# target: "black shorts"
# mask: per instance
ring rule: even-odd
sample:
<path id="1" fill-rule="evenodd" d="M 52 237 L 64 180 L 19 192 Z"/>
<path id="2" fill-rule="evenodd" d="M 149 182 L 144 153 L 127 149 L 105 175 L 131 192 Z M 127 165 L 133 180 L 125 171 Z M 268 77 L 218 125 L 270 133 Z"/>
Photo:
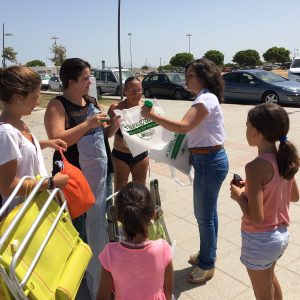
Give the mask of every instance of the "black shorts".
<path id="1" fill-rule="evenodd" d="M 133 157 L 131 153 L 127 153 L 119 151 L 114 148 L 112 151 L 112 156 L 124 162 L 130 167 L 134 166 L 134 165 L 148 156 L 148 151 L 142 153 L 134 157 Z"/>

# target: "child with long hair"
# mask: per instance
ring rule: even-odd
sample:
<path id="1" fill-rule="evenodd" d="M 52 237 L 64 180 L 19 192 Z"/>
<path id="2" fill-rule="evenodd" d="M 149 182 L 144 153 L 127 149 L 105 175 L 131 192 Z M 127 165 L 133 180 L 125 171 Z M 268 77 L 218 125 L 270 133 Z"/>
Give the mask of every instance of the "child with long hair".
<path id="1" fill-rule="evenodd" d="M 130 182 L 120 190 L 116 198 L 115 205 L 117 217 L 118 221 L 122 223 L 125 239 L 120 242 L 108 243 L 99 256 L 99 259 L 102 265 L 102 269 L 99 289 L 97 295 L 97 300 L 110 299 L 113 291 L 116 300 L 120 299 L 124 300 L 128 299 L 171 299 L 172 295 L 173 281 L 172 250 L 170 245 L 165 241 L 161 239 L 153 241 L 149 240 L 147 230 L 151 220 L 155 214 L 154 205 L 148 190 L 144 185 Z"/>
<path id="2" fill-rule="evenodd" d="M 0 115 L 0 143 L 1 147 L 0 156 L 0 198 L 2 198 L 2 205 L 7 200 L 23 176 L 29 176 L 33 178 L 25 180 L 20 188 L 17 195 L 8 207 L 7 214 L 17 205 L 23 202 L 27 195 L 27 190 L 31 191 L 40 179 L 34 179 L 38 175 L 46 176 L 47 172 L 45 167 L 41 150 L 47 147 L 57 149 L 62 148 L 64 151 L 67 147 L 66 142 L 60 139 L 55 139 L 40 141 L 37 140 L 23 120 L 23 116 L 28 116 L 39 103 L 39 97 L 41 85 L 41 80 L 38 74 L 28 67 L 15 65 L 0 70 L 0 100 L 3 106 L 3 109 Z M 39 190 L 53 189 L 53 187 L 62 188 L 68 183 L 68 175 L 58 173 L 54 176 L 44 181 Z"/>
<path id="3" fill-rule="evenodd" d="M 258 105 L 251 109 L 248 114 L 246 136 L 249 145 L 257 147 L 259 155 L 245 166 L 246 180 L 240 182 L 240 186 L 231 183 L 231 196 L 240 206 L 243 213 L 241 229 L 242 242 L 241 255 L 241 262 L 246 266 L 252 285 L 256 299 L 283 299 L 280 285 L 274 271 L 276 263 L 287 247 L 289 236 L 287 228 L 289 224 L 289 208 L 290 202 L 297 202 L 299 198 L 299 190 L 294 177 L 299 167 L 299 159 L 297 150 L 287 137 L 289 129 L 289 118 L 287 112 L 279 105 L 268 103 Z M 278 149 L 276 144 L 279 140 Z"/>

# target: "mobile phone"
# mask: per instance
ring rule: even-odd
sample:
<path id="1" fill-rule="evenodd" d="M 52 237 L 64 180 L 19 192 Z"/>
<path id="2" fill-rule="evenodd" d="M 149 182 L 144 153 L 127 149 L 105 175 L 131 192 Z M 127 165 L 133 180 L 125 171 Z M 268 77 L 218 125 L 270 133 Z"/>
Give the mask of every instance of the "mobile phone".
<path id="1" fill-rule="evenodd" d="M 240 187 L 244 186 L 239 182 L 244 180 L 243 179 L 238 174 L 234 174 L 233 178 L 231 183 L 239 187 Z"/>

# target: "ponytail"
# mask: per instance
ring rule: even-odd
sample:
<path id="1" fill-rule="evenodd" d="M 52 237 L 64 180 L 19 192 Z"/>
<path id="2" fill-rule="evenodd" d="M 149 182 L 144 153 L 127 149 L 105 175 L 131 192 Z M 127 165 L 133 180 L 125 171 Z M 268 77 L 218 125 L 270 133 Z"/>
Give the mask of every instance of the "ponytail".
<path id="1" fill-rule="evenodd" d="M 286 140 L 284 141 L 285 140 L 281 141 L 280 140 L 279 148 L 277 152 L 277 159 L 279 171 L 280 175 L 287 180 L 291 180 L 294 176 L 298 171 L 300 162 L 299 159 L 298 152 L 295 146 L 290 142 Z"/>
<path id="2" fill-rule="evenodd" d="M 154 205 L 149 191 L 144 185 L 130 182 L 124 187 L 120 191 L 116 197 L 115 205 L 116 207 L 117 219 L 122 223 L 125 234 L 128 239 L 133 240 L 136 235 L 140 234 L 147 237 L 148 231 L 148 227 L 153 216 L 154 212 Z"/>

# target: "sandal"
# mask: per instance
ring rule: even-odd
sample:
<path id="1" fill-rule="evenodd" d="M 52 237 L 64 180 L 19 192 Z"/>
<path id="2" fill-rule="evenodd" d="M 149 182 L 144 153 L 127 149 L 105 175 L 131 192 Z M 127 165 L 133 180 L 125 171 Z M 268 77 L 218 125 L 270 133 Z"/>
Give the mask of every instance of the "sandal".
<path id="1" fill-rule="evenodd" d="M 197 266 L 189 276 L 188 279 L 189 282 L 194 283 L 196 284 L 201 283 L 213 277 L 215 269 L 216 268 L 213 268 L 209 270 L 204 270 L 198 267 Z"/>

